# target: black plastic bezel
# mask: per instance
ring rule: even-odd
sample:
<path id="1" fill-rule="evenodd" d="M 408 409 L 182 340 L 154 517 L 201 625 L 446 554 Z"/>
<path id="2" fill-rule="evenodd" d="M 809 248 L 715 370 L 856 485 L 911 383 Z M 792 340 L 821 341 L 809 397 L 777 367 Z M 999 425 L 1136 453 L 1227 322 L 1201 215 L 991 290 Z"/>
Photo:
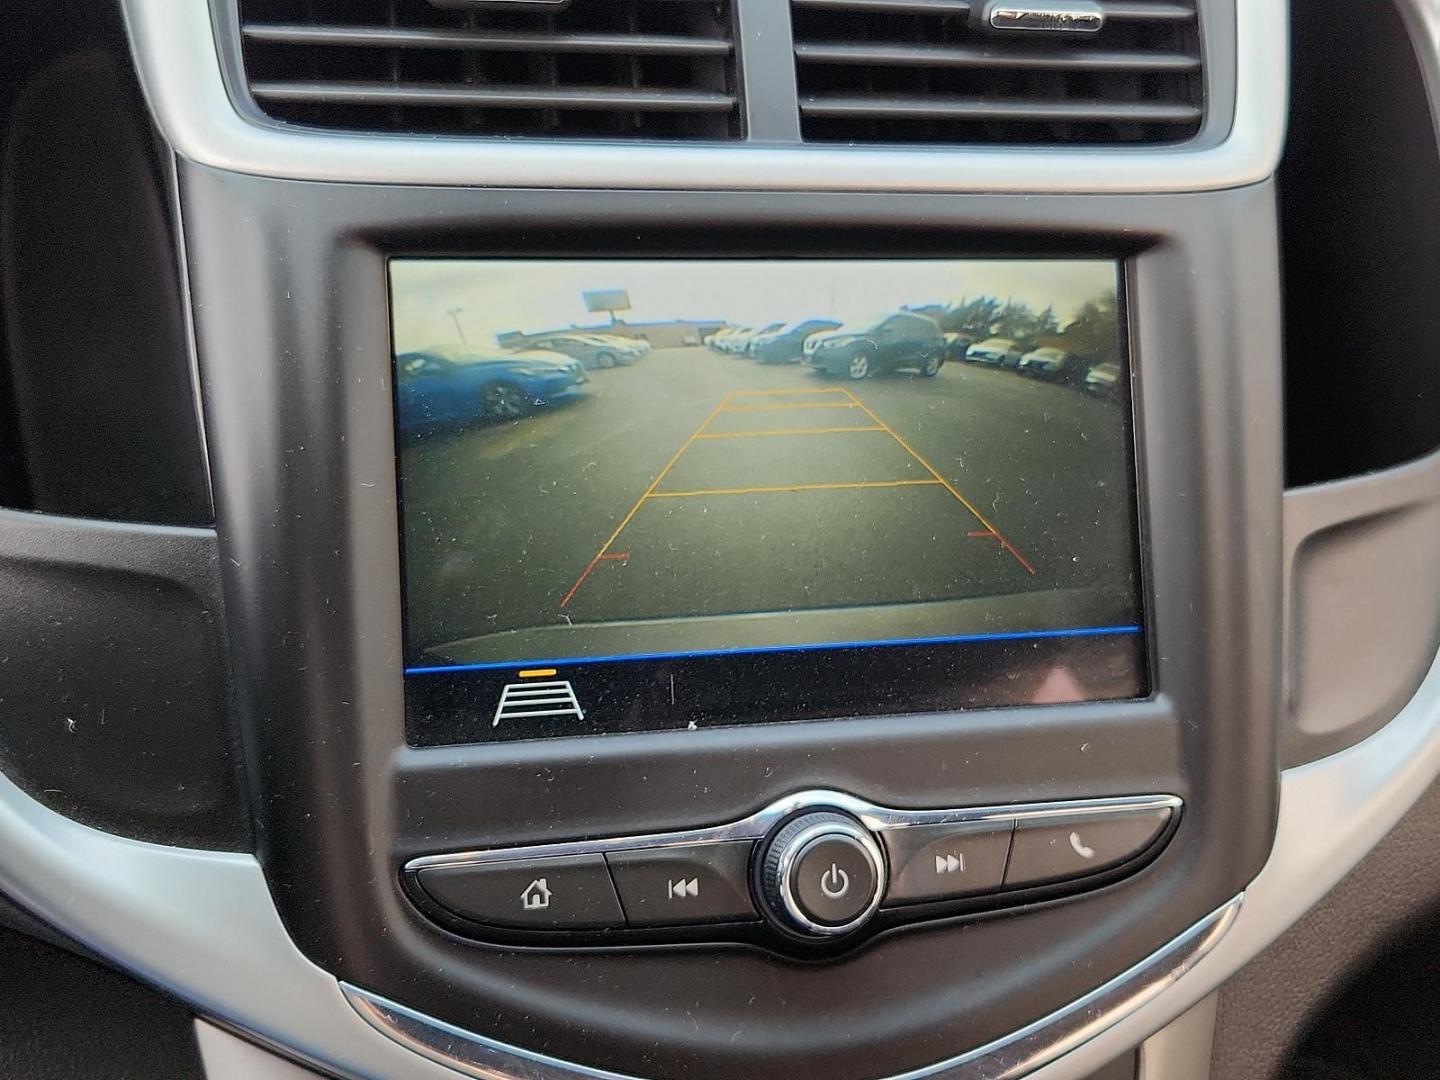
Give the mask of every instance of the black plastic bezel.
<path id="1" fill-rule="evenodd" d="M 450 1022 L 559 1058 L 628 1073 L 782 1079 L 803 1071 L 854 1080 L 912 1070 L 1014 1030 L 1103 983 L 1234 897 L 1265 861 L 1273 834 L 1279 626 L 1280 387 L 1273 190 L 1269 184 L 1201 195 L 1077 196 L 658 193 L 379 187 L 266 180 L 185 166 L 181 178 L 229 613 L 257 796 L 260 852 L 282 917 L 305 954 L 348 981 Z M 745 253 L 785 243 L 839 254 L 1105 252 L 1126 258 L 1142 510 L 1155 693 L 1149 700 L 428 748 L 404 742 L 385 260 L 393 252 L 555 251 Z M 878 937 L 821 964 L 745 947 L 666 946 L 585 952 L 473 944 L 434 926 L 405 897 L 399 868 L 422 853 L 680 829 L 737 819 L 789 791 L 833 787 L 894 807 L 932 807 L 1166 792 L 1182 797 L 1187 810 L 1169 845 L 1138 873 L 1080 897 Z"/>

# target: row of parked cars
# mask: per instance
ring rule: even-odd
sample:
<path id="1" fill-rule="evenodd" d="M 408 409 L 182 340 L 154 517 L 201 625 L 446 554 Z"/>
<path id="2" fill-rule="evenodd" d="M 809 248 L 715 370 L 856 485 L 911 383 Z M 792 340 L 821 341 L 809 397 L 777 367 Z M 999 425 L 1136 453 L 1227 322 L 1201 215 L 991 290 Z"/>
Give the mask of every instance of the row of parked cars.
<path id="1" fill-rule="evenodd" d="M 937 323 L 928 316 L 901 310 L 870 320 L 849 324 L 827 319 L 812 319 L 764 326 L 724 328 L 703 341 L 719 353 L 752 358 L 762 363 L 804 362 L 820 372 L 859 380 L 884 369 L 913 368 L 928 377 L 937 374 L 945 359 L 945 341 Z"/>
<path id="2" fill-rule="evenodd" d="M 933 378 L 948 359 L 1013 369 L 1023 374 L 1059 382 L 1070 382 L 1100 396 L 1119 392 L 1120 366 L 1112 361 L 1095 364 L 1063 349 L 1050 346 L 1027 350 L 1011 338 L 992 337 L 978 342 L 963 334 L 942 332 L 938 323 L 927 315 L 902 309 L 862 323 L 842 324 L 834 320 L 812 319 L 754 327 L 726 327 L 705 338 L 703 343 L 719 353 L 754 359 L 761 363 L 804 363 L 823 373 L 860 380 L 878 371 L 911 368 Z"/>
<path id="3" fill-rule="evenodd" d="M 1058 382 L 1070 383 L 1098 396 L 1113 396 L 1119 392 L 1121 371 L 1119 363 L 1114 361 L 1093 362 L 1086 358 L 1057 347 L 1046 346 L 1026 351 L 1014 339 L 996 337 L 973 343 L 963 335 L 947 333 L 946 338 L 951 340 L 950 348 L 957 358 L 973 363 L 1009 368 L 1023 374 Z"/>

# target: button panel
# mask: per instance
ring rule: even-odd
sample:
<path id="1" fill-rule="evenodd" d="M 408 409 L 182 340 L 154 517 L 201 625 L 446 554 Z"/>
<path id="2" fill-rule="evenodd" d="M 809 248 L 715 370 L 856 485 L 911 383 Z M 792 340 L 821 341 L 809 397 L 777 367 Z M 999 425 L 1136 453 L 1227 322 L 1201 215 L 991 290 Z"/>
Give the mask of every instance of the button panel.
<path id="1" fill-rule="evenodd" d="M 675 940 L 774 942 L 777 936 L 819 942 L 897 924 L 1066 895 L 1115 880 L 1162 847 L 1183 809 L 1178 797 L 1155 795 L 990 807 L 902 810 L 881 807 L 841 792 L 815 791 L 787 797 L 739 822 L 675 833 L 426 856 L 407 862 L 401 877 L 418 903 L 440 921 L 477 937 L 574 946 Z M 802 836 L 806 823 L 828 823 L 837 827 Z"/>

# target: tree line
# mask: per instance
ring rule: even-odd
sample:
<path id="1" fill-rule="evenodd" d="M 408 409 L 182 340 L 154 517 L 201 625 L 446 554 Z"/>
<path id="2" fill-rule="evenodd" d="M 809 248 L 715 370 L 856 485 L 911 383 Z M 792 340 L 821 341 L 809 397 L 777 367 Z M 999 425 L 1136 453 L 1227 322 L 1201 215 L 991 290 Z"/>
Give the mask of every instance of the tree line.
<path id="1" fill-rule="evenodd" d="M 1108 290 L 1083 304 L 1070 321 L 1062 326 L 1051 304 L 1037 311 L 1027 301 L 984 295 L 974 298 L 963 298 L 953 305 L 924 311 L 938 321 L 945 332 L 961 334 L 977 341 L 992 337 L 1010 338 L 1027 349 L 1051 346 L 1097 361 L 1120 359 L 1120 329 L 1117 298 L 1114 291 Z"/>

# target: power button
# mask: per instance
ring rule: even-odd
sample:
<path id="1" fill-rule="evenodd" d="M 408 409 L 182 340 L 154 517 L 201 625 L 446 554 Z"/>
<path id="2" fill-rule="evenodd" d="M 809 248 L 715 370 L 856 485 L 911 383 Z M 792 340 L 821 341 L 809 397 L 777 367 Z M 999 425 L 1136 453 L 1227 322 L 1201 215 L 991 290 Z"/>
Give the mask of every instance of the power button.
<path id="1" fill-rule="evenodd" d="M 854 930 L 873 914 L 884 888 L 885 865 L 878 844 L 868 830 L 854 819 L 837 812 L 815 812 L 792 820 L 773 836 L 760 863 L 761 889 L 772 915 L 790 931 L 810 936 L 833 936 Z"/>

